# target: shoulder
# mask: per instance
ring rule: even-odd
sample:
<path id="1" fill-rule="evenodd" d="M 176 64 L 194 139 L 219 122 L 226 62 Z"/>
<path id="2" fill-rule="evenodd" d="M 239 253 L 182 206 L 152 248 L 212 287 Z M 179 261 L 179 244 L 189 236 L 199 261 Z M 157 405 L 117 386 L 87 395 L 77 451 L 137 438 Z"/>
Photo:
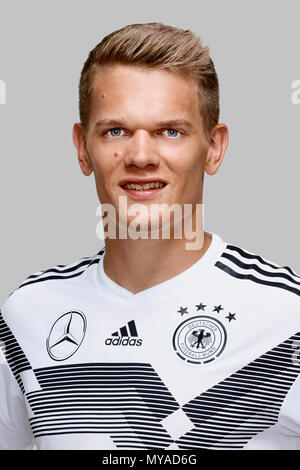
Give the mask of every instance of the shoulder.
<path id="1" fill-rule="evenodd" d="M 265 286 L 265 290 L 274 292 L 274 288 L 279 292 L 284 292 L 289 296 L 294 296 L 299 299 L 300 297 L 300 275 L 293 270 L 290 266 L 283 266 L 272 261 L 262 256 L 261 254 L 255 253 L 230 243 L 226 243 L 223 251 L 215 264 L 216 267 L 220 269 L 229 276 L 238 280 L 240 284 L 244 284 L 246 280 L 249 285 Z"/>
<path id="2" fill-rule="evenodd" d="M 64 265 L 56 265 L 46 269 L 32 273 L 15 289 L 11 292 L 1 308 L 2 316 L 12 319 L 17 312 L 21 310 L 23 312 L 34 304 L 38 302 L 39 298 L 43 298 L 43 301 L 47 301 L 52 295 L 59 291 L 60 287 L 65 288 L 66 284 L 71 283 L 76 279 L 84 279 L 84 275 L 94 266 L 98 264 L 106 249 L 102 248 L 99 252 L 92 256 L 80 258 L 70 264 Z"/>

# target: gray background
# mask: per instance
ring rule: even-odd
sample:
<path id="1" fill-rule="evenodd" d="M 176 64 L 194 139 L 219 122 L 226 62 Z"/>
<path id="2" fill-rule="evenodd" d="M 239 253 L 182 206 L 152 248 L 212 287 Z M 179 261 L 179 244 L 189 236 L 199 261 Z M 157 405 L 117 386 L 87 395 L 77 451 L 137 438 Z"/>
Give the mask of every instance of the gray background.
<path id="1" fill-rule="evenodd" d="M 205 178 L 205 228 L 222 236 L 225 240 L 239 245 L 281 265 L 288 265 L 300 273 L 298 202 L 299 198 L 299 128 L 300 106 L 291 102 L 291 83 L 300 78 L 299 53 L 299 25 L 300 3 L 296 1 L 281 2 L 267 1 L 180 1 L 176 0 L 128 1 L 27 1 L 0 1 L 0 80 L 4 80 L 7 88 L 6 105 L 0 105 L 1 203 L 1 234 L 0 255 L 1 265 L 0 302 L 30 274 L 57 264 L 67 264 L 83 256 L 93 255 L 103 244 L 96 238 L 96 210 L 98 203 L 93 177 L 84 177 L 79 168 L 72 140 L 72 125 L 78 118 L 78 84 L 81 68 L 90 50 L 108 33 L 129 23 L 157 21 L 191 30 L 200 35 L 204 43 L 209 45 L 219 78 L 221 95 L 221 121 L 229 125 L 230 143 L 218 174 Z"/>

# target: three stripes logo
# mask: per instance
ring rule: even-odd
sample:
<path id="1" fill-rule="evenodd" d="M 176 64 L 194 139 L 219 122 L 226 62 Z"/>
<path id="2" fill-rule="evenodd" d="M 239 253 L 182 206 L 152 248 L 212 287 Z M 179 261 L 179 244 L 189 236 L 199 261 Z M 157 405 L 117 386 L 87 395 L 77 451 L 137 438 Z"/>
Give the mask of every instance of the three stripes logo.
<path id="1" fill-rule="evenodd" d="M 109 345 L 116 346 L 142 346 L 142 339 L 138 338 L 138 334 L 134 320 L 132 320 L 118 330 L 111 334 L 111 337 L 106 339 L 105 344 L 111 346 Z"/>

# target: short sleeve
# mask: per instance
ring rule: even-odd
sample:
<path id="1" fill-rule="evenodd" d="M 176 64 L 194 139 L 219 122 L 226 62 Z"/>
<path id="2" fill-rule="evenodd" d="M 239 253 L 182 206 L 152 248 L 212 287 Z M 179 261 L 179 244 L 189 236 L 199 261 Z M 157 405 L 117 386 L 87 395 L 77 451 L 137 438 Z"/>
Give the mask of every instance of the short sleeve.
<path id="1" fill-rule="evenodd" d="M 26 407 L 23 394 L 18 383 L 13 375 L 1 349 L 0 350 L 0 450 L 31 450 L 34 444 L 34 439 L 28 419 Z"/>

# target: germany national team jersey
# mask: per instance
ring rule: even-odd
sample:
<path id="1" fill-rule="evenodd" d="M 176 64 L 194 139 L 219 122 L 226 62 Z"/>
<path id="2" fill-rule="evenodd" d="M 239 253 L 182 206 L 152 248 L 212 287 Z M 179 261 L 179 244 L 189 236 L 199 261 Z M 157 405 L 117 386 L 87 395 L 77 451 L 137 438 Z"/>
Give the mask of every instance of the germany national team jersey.
<path id="1" fill-rule="evenodd" d="M 94 256 L 81 259 L 67 266 L 60 265 L 31 275 L 6 300 L 0 315 L 0 339 L 7 361 L 2 358 L 0 369 L 0 449 L 27 449 L 35 442 L 38 449 L 156 449 L 300 449 L 300 277 L 288 267 L 281 267 L 249 251 L 225 242 L 217 234 L 212 234 L 212 242 L 203 257 L 179 275 L 135 294 L 119 286 L 106 275 L 103 268 L 104 248 Z"/>

